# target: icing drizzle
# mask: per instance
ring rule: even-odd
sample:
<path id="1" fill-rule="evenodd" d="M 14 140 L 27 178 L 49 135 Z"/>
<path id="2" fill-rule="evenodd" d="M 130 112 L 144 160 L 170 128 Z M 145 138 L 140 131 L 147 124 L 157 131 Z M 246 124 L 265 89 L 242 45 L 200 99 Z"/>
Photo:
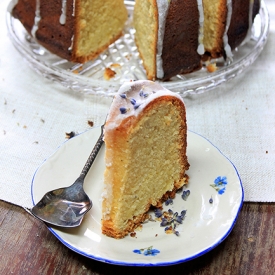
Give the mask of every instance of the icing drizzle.
<path id="1" fill-rule="evenodd" d="M 256 0 L 250 0 L 249 13 L 249 26 L 247 34 L 243 42 L 242 41 L 242 45 L 246 43 L 251 37 L 252 30 L 253 18 L 253 11 L 254 1 Z"/>
<path id="2" fill-rule="evenodd" d="M 199 33 L 198 42 L 198 46 L 197 50 L 198 54 L 203 55 L 205 51 L 204 44 L 203 45 L 204 31 L 204 16 L 203 5 L 202 0 L 197 0 L 197 2 L 199 13 Z"/>
<path id="3" fill-rule="evenodd" d="M 61 13 L 59 21 L 61 25 L 64 25 L 66 22 L 66 12 L 67 0 L 62 0 L 62 4 Z"/>
<path id="4" fill-rule="evenodd" d="M 232 62 L 233 60 L 233 56 L 231 48 L 228 42 L 228 37 L 227 33 L 230 25 L 232 14 L 232 0 L 227 0 L 227 11 L 226 26 L 225 31 L 223 37 L 224 48 L 226 55 L 227 58 L 229 62 Z"/>
<path id="5" fill-rule="evenodd" d="M 164 75 L 163 66 L 162 55 L 163 45 L 163 41 L 165 29 L 166 18 L 167 16 L 170 3 L 170 1 L 157 0 L 158 16 L 159 16 L 158 25 L 158 34 L 157 45 L 156 64 L 156 72 L 157 78 L 162 78 Z"/>
<path id="6" fill-rule="evenodd" d="M 35 13 L 34 24 L 31 31 L 32 36 L 35 37 L 36 31 L 38 30 L 38 26 L 41 19 L 40 12 L 40 0 L 36 0 L 36 9 Z"/>

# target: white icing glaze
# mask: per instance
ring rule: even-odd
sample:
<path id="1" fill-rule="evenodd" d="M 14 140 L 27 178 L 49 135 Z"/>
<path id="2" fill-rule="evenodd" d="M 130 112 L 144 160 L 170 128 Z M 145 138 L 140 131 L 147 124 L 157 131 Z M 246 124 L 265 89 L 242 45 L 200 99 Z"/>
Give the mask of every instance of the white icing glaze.
<path id="1" fill-rule="evenodd" d="M 59 21 L 61 25 L 64 25 L 66 22 L 66 12 L 67 0 L 62 0 L 62 4 L 61 13 Z"/>
<path id="2" fill-rule="evenodd" d="M 32 36 L 35 37 L 36 31 L 38 30 L 38 26 L 41 19 L 40 12 L 40 0 L 36 0 L 36 9 L 35 13 L 34 24 L 31 31 Z"/>
<path id="3" fill-rule="evenodd" d="M 72 16 L 75 16 L 75 1 L 77 0 L 73 0 L 73 11 Z"/>
<path id="4" fill-rule="evenodd" d="M 224 48 L 228 61 L 232 61 L 233 60 L 233 56 L 231 48 L 229 44 L 228 43 L 228 37 L 227 33 L 230 25 L 232 14 L 232 0 L 227 0 L 227 15 L 225 31 L 223 37 Z"/>
<path id="5" fill-rule="evenodd" d="M 8 6 L 7 9 L 8 12 L 11 13 L 14 7 L 17 5 L 18 1 L 19 0 L 11 0 L 11 1 Z"/>
<path id="6" fill-rule="evenodd" d="M 246 43 L 250 40 L 252 31 L 253 17 L 253 12 L 254 0 L 250 0 L 249 5 L 249 25 L 247 34 L 244 40 L 241 45 L 245 44 Z"/>
<path id="7" fill-rule="evenodd" d="M 163 87 L 158 83 L 146 80 L 140 80 L 136 81 L 130 82 L 125 82 L 120 88 L 114 98 L 111 106 L 105 127 L 104 132 L 115 128 L 119 126 L 122 121 L 128 117 L 133 116 L 138 116 L 147 105 L 152 101 L 157 98 L 162 96 L 169 95 L 179 98 L 183 103 L 183 99 L 177 94 Z"/>
<path id="8" fill-rule="evenodd" d="M 74 34 L 71 39 L 71 44 L 69 48 L 67 49 L 70 51 L 72 51 L 73 47 L 74 38 Z"/>
<path id="9" fill-rule="evenodd" d="M 157 45 L 156 64 L 156 74 L 159 79 L 163 78 L 164 74 L 163 67 L 162 54 L 163 44 L 163 40 L 164 36 L 166 19 L 169 8 L 170 2 L 169 0 L 164 0 L 166 1 L 161 0 L 157 0 L 158 16 L 158 34 Z"/>
<path id="10" fill-rule="evenodd" d="M 199 33 L 198 42 L 198 46 L 197 50 L 198 54 L 203 55 L 205 51 L 204 44 L 203 45 L 204 31 L 204 13 L 202 0 L 197 0 L 198 9 L 199 13 Z"/>

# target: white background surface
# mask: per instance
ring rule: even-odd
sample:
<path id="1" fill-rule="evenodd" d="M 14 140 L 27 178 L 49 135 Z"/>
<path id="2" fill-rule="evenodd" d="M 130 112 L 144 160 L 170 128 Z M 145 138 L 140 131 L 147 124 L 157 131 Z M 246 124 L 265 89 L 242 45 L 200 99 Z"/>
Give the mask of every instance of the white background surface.
<path id="1" fill-rule="evenodd" d="M 6 8 L 8 4 L 7 0 L 2 0 L 0 4 L 0 34 L 1 38 L 0 47 L 0 199 L 22 206 L 28 207 L 32 206 L 30 188 L 33 175 L 38 166 L 66 140 L 64 133 L 74 131 L 80 133 L 89 128 L 87 121 L 92 120 L 96 126 L 101 124 L 104 120 L 110 104 L 110 99 L 92 95 L 83 95 L 64 88 L 60 84 L 51 82 L 32 70 L 24 59 L 13 46 L 8 37 L 5 19 Z M 202 135 L 208 139 L 224 153 L 234 164 L 238 170 L 244 186 L 245 196 L 245 201 L 257 201 L 268 202 L 275 201 L 275 71 L 275 2 L 271 0 L 265 0 L 271 17 L 269 38 L 262 53 L 249 69 L 239 77 L 211 91 L 201 95 L 185 98 L 187 110 L 187 120 L 189 129 Z"/>

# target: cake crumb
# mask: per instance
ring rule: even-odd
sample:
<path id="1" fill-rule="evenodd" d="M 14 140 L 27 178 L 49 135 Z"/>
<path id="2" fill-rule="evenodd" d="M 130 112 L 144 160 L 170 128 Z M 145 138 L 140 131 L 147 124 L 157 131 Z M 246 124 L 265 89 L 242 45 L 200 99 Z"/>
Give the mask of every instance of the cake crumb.
<path id="1" fill-rule="evenodd" d="M 136 238 L 136 232 L 132 232 L 131 231 L 130 236 L 134 238 L 135 236 Z"/>
<path id="2" fill-rule="evenodd" d="M 124 57 L 129 60 L 130 60 L 132 56 L 133 55 L 129 54 Z"/>
<path id="3" fill-rule="evenodd" d="M 71 133 L 65 133 L 67 139 L 69 139 L 75 136 L 76 135 L 74 131 L 69 132 Z"/>
<path id="4" fill-rule="evenodd" d="M 159 236 L 157 235 L 159 234 L 155 234 L 155 237 Z"/>
<path id="5" fill-rule="evenodd" d="M 110 67 L 115 68 L 121 68 L 121 65 L 117 63 L 114 63 L 110 65 Z"/>
<path id="6" fill-rule="evenodd" d="M 82 66 L 72 71 L 74 74 L 79 74 L 79 72 L 84 68 Z"/>
<path id="7" fill-rule="evenodd" d="M 212 63 L 206 66 L 207 70 L 207 71 L 211 73 L 216 71 L 217 69 L 216 63 Z"/>
<path id="8" fill-rule="evenodd" d="M 172 226 L 168 226 L 170 227 L 166 228 L 165 233 L 168 234 L 173 234 L 174 232 Z"/>
<path id="9" fill-rule="evenodd" d="M 94 122 L 90 120 L 87 121 L 87 122 L 90 127 L 93 127 L 94 126 Z"/>
<path id="10" fill-rule="evenodd" d="M 141 223 L 136 229 L 138 231 L 142 231 L 143 226 L 142 225 Z"/>
<path id="11" fill-rule="evenodd" d="M 116 74 L 117 73 L 110 68 L 108 67 L 106 68 L 105 69 L 104 74 L 104 78 L 105 80 L 109 80 L 115 76 Z"/>
<path id="12" fill-rule="evenodd" d="M 266 151 L 266 154 L 268 154 L 268 151 Z"/>

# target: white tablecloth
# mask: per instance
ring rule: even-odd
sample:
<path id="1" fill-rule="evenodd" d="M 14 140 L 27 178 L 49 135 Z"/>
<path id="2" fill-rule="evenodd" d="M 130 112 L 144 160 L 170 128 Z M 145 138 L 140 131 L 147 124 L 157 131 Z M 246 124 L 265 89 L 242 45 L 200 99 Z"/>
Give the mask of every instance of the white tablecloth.
<path id="1" fill-rule="evenodd" d="M 65 133 L 73 131 L 80 133 L 89 128 L 88 120 L 93 121 L 95 126 L 101 125 L 104 120 L 110 104 L 110 99 L 95 95 L 85 95 L 66 89 L 59 84 L 51 82 L 33 71 L 13 46 L 8 37 L 5 20 L 5 14 L 8 1 L 4 0 L 0 4 L 0 34 L 1 38 L 0 49 L 0 199 L 28 208 L 32 205 L 30 188 L 33 175 L 38 166 L 66 140 Z M 275 2 L 271 0 L 266 0 L 271 19 L 270 32 L 267 44 L 262 53 L 252 66 L 239 77 L 204 94 L 186 98 L 188 128 L 204 136 L 220 149 L 234 164 L 237 168 L 243 183 L 245 194 L 245 201 L 275 202 L 275 70 Z"/>

